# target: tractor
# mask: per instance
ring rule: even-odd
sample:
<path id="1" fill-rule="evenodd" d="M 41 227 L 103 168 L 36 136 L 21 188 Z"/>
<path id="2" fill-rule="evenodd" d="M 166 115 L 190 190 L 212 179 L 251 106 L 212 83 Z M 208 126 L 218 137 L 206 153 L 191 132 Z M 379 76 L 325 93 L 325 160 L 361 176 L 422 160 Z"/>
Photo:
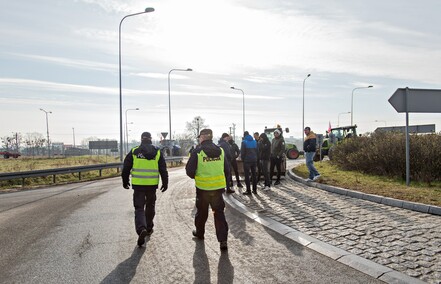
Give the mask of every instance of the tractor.
<path id="1" fill-rule="evenodd" d="M 321 146 L 317 148 L 315 158 L 314 156 L 314 161 L 322 160 L 326 155 L 332 160 L 332 148 L 348 138 L 357 137 L 357 133 L 356 130 L 357 126 L 355 125 L 353 126 L 348 126 L 332 128 L 329 133 L 327 132 L 326 136 L 322 139 L 318 139 L 318 145 Z"/>

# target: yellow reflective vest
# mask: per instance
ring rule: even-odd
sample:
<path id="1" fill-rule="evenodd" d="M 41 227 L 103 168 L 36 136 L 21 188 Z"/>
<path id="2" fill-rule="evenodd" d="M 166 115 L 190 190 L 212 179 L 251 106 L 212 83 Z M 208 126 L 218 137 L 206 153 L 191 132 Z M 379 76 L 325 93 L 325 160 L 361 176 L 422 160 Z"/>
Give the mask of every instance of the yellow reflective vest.
<path id="1" fill-rule="evenodd" d="M 134 185 L 159 185 L 159 168 L 158 163 L 160 155 L 160 150 L 158 150 L 155 159 L 150 160 L 143 158 L 139 158 L 134 154 L 134 150 L 138 148 L 139 146 L 132 149 L 133 161 L 133 166 L 131 171 L 132 183 Z"/>
<path id="2" fill-rule="evenodd" d="M 226 182 L 224 172 L 224 152 L 221 147 L 221 154 L 219 157 L 211 158 L 207 156 L 203 150 L 198 153 L 198 161 L 195 178 L 195 183 L 196 187 L 202 190 L 216 190 L 221 189 L 226 187 Z"/>

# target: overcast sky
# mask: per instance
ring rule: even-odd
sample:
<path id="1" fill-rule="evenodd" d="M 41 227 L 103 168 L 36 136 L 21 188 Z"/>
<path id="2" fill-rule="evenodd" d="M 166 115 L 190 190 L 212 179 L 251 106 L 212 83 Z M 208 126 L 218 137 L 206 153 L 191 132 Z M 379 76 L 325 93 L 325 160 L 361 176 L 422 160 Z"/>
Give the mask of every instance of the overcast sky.
<path id="1" fill-rule="evenodd" d="M 46 118 L 40 107 L 49 112 L 49 132 L 52 141 L 72 144 L 74 131 L 77 145 L 86 137 L 119 139 L 119 105 L 118 30 L 121 19 L 127 15 L 144 11 L 145 7 L 153 7 L 156 11 L 126 18 L 121 26 L 122 53 L 123 120 L 127 109 L 141 108 L 127 112 L 131 138 L 138 138 L 143 131 L 149 131 L 156 137 L 169 130 L 168 77 L 169 70 L 193 68 L 192 72 L 173 71 L 170 78 L 172 132 L 178 134 L 185 131 L 185 123 L 200 115 L 218 136 L 236 124 L 236 134 L 242 133 L 243 94 L 230 86 L 242 89 L 245 94 L 245 116 L 246 130 L 253 132 L 279 124 L 292 130 L 287 136 L 301 137 L 302 131 L 302 94 L 305 81 L 305 124 L 318 133 L 324 133 L 329 123 L 333 126 L 350 124 L 351 97 L 353 89 L 373 84 L 374 88 L 354 90 L 353 120 L 361 133 L 370 132 L 381 126 L 405 126 L 405 115 L 396 111 L 387 101 L 398 87 L 441 89 L 441 0 L 369 0 L 316 0 L 308 1 L 286 0 L 227 0 L 217 1 L 195 0 L 123 0 L 20 0 L 10 1 L 2 0 L 0 12 L 0 122 L 0 137 L 21 133 L 39 132 L 46 136 Z M 412 114 L 410 124 L 436 124 L 437 132 L 441 131 L 441 114 Z"/>

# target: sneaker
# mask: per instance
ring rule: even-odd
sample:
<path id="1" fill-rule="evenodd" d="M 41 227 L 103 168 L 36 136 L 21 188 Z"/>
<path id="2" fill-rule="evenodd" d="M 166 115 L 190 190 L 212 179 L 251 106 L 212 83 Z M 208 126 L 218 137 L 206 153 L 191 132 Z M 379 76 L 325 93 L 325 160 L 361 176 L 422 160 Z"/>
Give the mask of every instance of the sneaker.
<path id="1" fill-rule="evenodd" d="M 243 188 L 243 185 L 241 183 L 237 183 L 237 187 L 239 188 Z"/>
<path id="2" fill-rule="evenodd" d="M 137 243 L 139 247 L 143 246 L 144 245 L 146 236 L 148 235 L 147 230 L 143 229 L 139 235 Z"/>
<path id="3" fill-rule="evenodd" d="M 253 190 L 252 192 L 253 194 L 257 194 L 257 190 Z"/>
<path id="4" fill-rule="evenodd" d="M 151 230 L 147 230 L 147 236 L 148 236 L 152 235 L 153 231 L 153 229 L 149 229 Z"/>
<path id="5" fill-rule="evenodd" d="M 277 179 L 274 184 L 275 185 L 279 185 L 280 183 L 279 179 L 278 181 Z"/>
<path id="6" fill-rule="evenodd" d="M 270 189 L 270 187 L 269 186 L 265 186 L 263 190 L 265 191 L 269 191 Z"/>
<path id="7" fill-rule="evenodd" d="M 308 182 L 312 182 L 314 180 L 309 178 L 304 181 Z"/>
<path id="8" fill-rule="evenodd" d="M 313 181 L 314 181 L 318 180 L 321 176 L 319 173 L 318 175 L 314 176 Z"/>
<path id="9" fill-rule="evenodd" d="M 201 240 L 205 239 L 204 238 L 204 236 L 200 236 L 199 233 L 198 235 L 196 230 L 193 230 L 192 232 L 193 236 Z"/>
<path id="10" fill-rule="evenodd" d="M 220 250 L 227 250 L 228 248 L 227 241 L 221 241 L 220 244 Z"/>
<path id="11" fill-rule="evenodd" d="M 242 193 L 244 194 L 242 195 L 251 195 L 251 191 L 246 191 Z"/>
<path id="12" fill-rule="evenodd" d="M 234 190 L 230 188 L 229 188 L 225 191 L 228 193 L 233 193 L 236 191 Z"/>

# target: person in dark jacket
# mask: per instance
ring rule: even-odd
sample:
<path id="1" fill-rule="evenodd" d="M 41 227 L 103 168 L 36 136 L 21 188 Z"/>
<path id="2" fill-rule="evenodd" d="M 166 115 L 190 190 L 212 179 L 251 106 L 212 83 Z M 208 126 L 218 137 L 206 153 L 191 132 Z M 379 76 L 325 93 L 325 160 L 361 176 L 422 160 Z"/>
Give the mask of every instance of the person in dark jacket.
<path id="1" fill-rule="evenodd" d="M 238 158 L 240 154 L 240 150 L 238 146 L 233 139 L 231 139 L 228 141 L 231 147 L 231 152 L 230 171 L 231 175 L 230 183 L 231 181 L 231 186 L 233 186 L 232 176 L 233 170 L 234 169 L 236 180 L 237 187 L 242 188 L 243 186 L 240 181 L 237 163 L 237 158 Z"/>
<path id="2" fill-rule="evenodd" d="M 271 154 L 271 143 L 265 133 L 261 133 L 259 137 L 258 151 L 260 159 L 260 164 L 264 178 L 264 190 L 270 190 L 271 184 L 271 182 L 269 174 L 270 158 Z"/>
<path id="3" fill-rule="evenodd" d="M 278 128 L 274 132 L 274 137 L 272 141 L 271 148 L 271 153 L 270 174 L 270 178 L 272 179 L 274 172 L 274 167 L 276 167 L 277 171 L 277 178 L 274 184 L 275 185 L 276 185 L 280 184 L 281 172 L 281 166 L 283 157 L 285 150 L 285 142 L 281 132 Z"/>
<path id="4" fill-rule="evenodd" d="M 211 129 L 203 129 L 198 136 L 200 143 L 191 154 L 186 166 L 186 175 L 195 180 L 196 190 L 196 205 L 197 211 L 195 215 L 195 224 L 196 230 L 193 230 L 193 236 L 201 240 L 204 239 L 205 228 L 205 224 L 207 220 L 210 206 L 214 214 L 214 220 L 217 238 L 220 244 L 220 250 L 227 250 L 228 225 L 224 213 L 225 205 L 222 194 L 226 186 L 225 172 L 229 171 L 229 162 L 226 158 L 222 148 L 214 144 L 212 140 L 213 134 Z"/>
<path id="5" fill-rule="evenodd" d="M 135 210 L 135 228 L 138 235 L 138 245 L 141 246 L 145 243 L 145 238 L 153 233 L 153 229 L 154 225 L 153 221 L 155 214 L 156 190 L 158 187 L 160 174 L 162 185 L 160 189 L 164 193 L 168 188 L 168 173 L 165 160 L 160 150 L 152 145 L 151 135 L 148 131 L 141 134 L 141 142 L 140 146 L 132 148 L 125 158 L 122 173 L 123 188 L 130 189 L 129 177 L 131 176 L 133 195 L 133 203 Z"/>
<path id="6" fill-rule="evenodd" d="M 241 158 L 243 162 L 244 175 L 245 175 L 246 190 L 243 194 L 247 195 L 251 195 L 250 176 L 250 171 L 251 173 L 252 185 L 253 193 L 257 194 L 257 179 L 256 174 L 257 160 L 258 154 L 257 143 L 249 133 L 248 131 L 244 131 L 244 139 L 241 145 Z"/>
<path id="7" fill-rule="evenodd" d="M 218 144 L 224 151 L 225 155 L 225 159 L 229 162 L 228 165 L 229 166 L 230 166 L 231 156 L 231 147 L 228 141 L 230 138 L 229 134 L 225 133 L 223 133 L 220 140 L 219 139 Z M 227 174 L 229 175 L 226 175 L 226 181 L 227 183 L 226 188 L 226 192 L 228 193 L 232 193 L 236 192 L 231 188 L 232 185 L 231 174 Z M 230 173 L 231 171 L 232 170 L 227 171 Z"/>
<path id="8" fill-rule="evenodd" d="M 262 174 L 262 170 L 260 160 L 260 154 L 258 151 L 257 164 L 257 177 L 256 177 L 258 185 L 260 183 L 260 179 Z M 255 132 L 253 135 L 254 138 L 257 144 L 257 147 L 259 151 L 260 136 L 258 132 Z"/>
<path id="9" fill-rule="evenodd" d="M 316 151 L 317 138 L 315 133 L 311 131 L 310 127 L 305 127 L 304 131 L 306 136 L 305 139 L 303 147 L 305 153 L 306 165 L 309 171 L 309 177 L 306 181 L 314 181 L 320 178 L 320 175 L 313 163 L 313 159 L 315 155 Z"/>

